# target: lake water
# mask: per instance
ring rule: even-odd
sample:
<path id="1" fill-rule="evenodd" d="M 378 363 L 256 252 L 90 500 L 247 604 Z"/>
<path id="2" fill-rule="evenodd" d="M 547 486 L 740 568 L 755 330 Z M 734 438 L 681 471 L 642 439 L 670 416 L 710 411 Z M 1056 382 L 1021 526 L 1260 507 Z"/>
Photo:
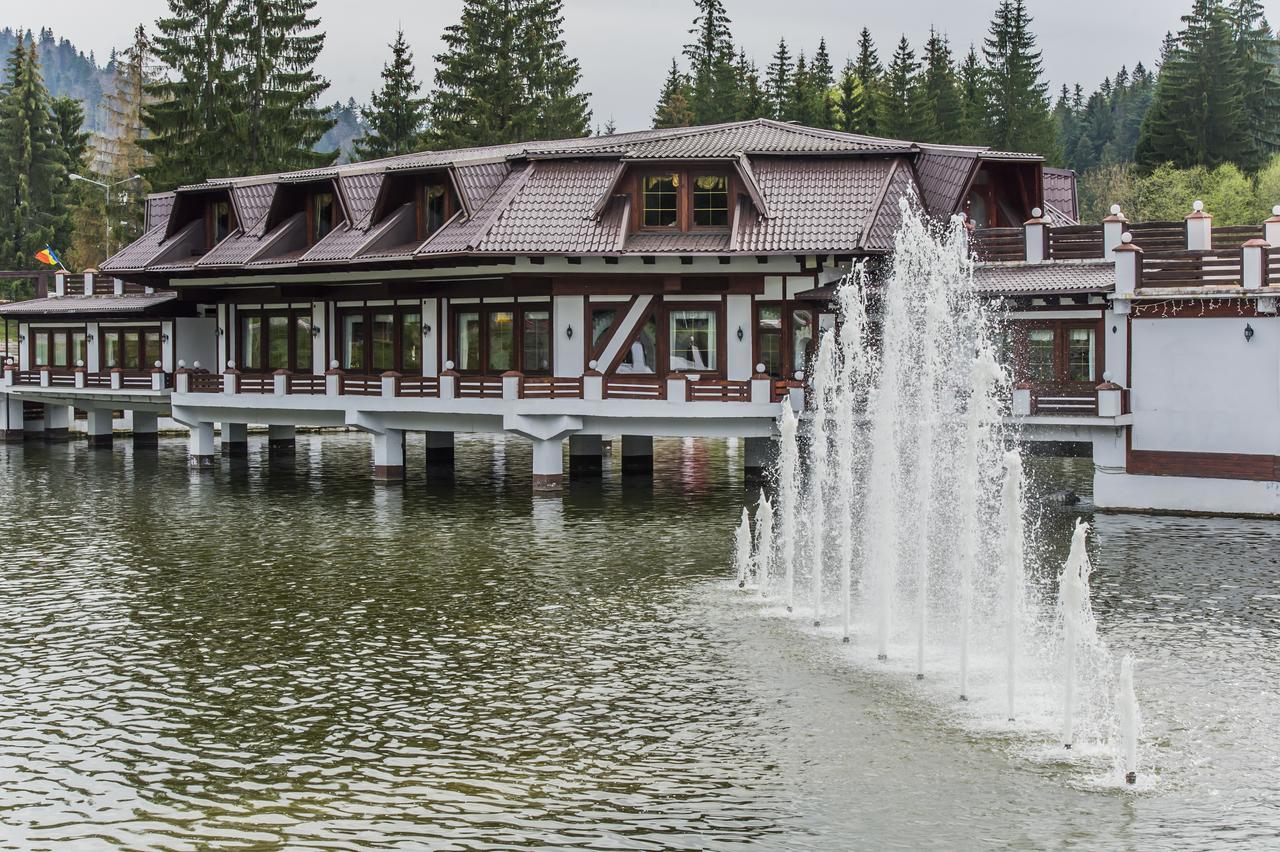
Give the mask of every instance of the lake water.
<path id="1" fill-rule="evenodd" d="M 602 482 L 572 485 L 561 498 L 531 495 L 529 445 L 516 440 L 460 438 L 455 482 L 428 482 L 412 435 L 409 482 L 391 487 L 370 483 L 368 439 L 353 435 L 300 436 L 293 464 L 269 465 L 264 440 L 252 439 L 250 460 L 205 476 L 185 470 L 185 441 L 162 441 L 158 452 L 90 451 L 81 443 L 0 447 L 0 844 L 12 847 L 192 848 L 203 845 L 441 848 L 728 849 L 1048 848 L 1203 849 L 1220 845 L 1274 849 L 1280 825 L 1280 523 L 1098 515 L 1094 607 L 1111 648 L 1138 658 L 1138 692 L 1147 723 L 1143 791 L 1097 786 L 1072 765 L 1036 757 L 1034 743 L 967 727 L 947 704 L 919 700 L 912 680 L 847 661 L 837 647 L 748 600 L 731 584 L 731 537 L 745 499 L 739 447 L 721 441 L 657 441 L 654 481 L 622 484 L 610 458 Z M 1031 473 L 1043 488 L 1073 487 L 1087 495 L 1090 462 L 1034 460 Z M 1075 516 L 1091 514 L 1088 502 L 1042 510 L 1043 539 L 1063 545 Z M 1056 544 L 1043 554 L 1041 577 L 1063 556 Z"/>

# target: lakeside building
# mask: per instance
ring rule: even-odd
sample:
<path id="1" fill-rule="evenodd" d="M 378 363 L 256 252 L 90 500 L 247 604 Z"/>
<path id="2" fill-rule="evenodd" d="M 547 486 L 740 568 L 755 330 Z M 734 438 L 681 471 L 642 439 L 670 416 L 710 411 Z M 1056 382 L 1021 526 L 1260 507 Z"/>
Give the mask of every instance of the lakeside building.
<path id="1" fill-rule="evenodd" d="M 780 401 L 803 407 L 802 371 L 818 330 L 837 322 L 828 305 L 835 283 L 859 259 L 876 264 L 888 255 L 905 194 L 939 220 L 964 212 L 973 221 L 977 287 L 1008 307 L 1010 355 L 1018 382 L 1011 411 L 1025 440 L 1086 447 L 1095 459 L 1095 501 L 1099 507 L 1280 514 L 1280 433 L 1268 426 L 1280 411 L 1280 331 L 1273 314 L 1280 280 L 1268 255 L 1280 218 L 1255 228 L 1216 228 L 1202 209 L 1178 223 L 1130 223 L 1117 213 L 1101 223 L 1078 225 L 1074 177 L 1032 155 L 881 139 L 761 121 L 421 154 L 294 173 L 212 180 L 149 199 L 145 235 L 104 263 L 101 273 L 59 278 L 52 296 L 0 307 L 0 317 L 19 324 L 20 360 L 5 370 L 5 435 L 60 434 L 72 408 L 87 412 L 91 441 L 109 446 L 113 412 L 129 413 L 143 436 L 164 412 L 189 428 L 192 465 L 213 466 L 218 432 L 225 454 L 246 452 L 248 424 L 268 426 L 272 451 L 289 452 L 296 427 L 348 426 L 371 434 L 376 478 L 403 478 L 405 431 L 426 432 L 428 463 L 450 464 L 454 433 L 506 431 L 532 441 L 535 488 L 560 487 L 566 438 L 572 475 L 599 474 L 602 436 L 620 435 L 623 470 L 651 468 L 654 436 L 743 437 L 748 471 L 767 465 Z"/>

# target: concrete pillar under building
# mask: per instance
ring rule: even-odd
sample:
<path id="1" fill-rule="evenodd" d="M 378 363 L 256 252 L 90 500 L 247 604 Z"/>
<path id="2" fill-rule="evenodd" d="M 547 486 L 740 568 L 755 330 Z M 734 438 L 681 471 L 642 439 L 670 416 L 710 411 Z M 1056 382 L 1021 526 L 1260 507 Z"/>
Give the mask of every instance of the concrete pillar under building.
<path id="1" fill-rule="evenodd" d="M 222 455 L 233 458 L 243 458 L 248 456 L 248 440 L 247 423 L 229 423 L 223 422 L 221 426 L 221 451 Z"/>
<path id="2" fill-rule="evenodd" d="M 114 412 L 110 410 L 96 409 L 89 409 L 86 413 L 87 418 L 86 423 L 87 427 L 88 445 L 91 448 L 111 449 L 113 444 L 113 428 Z"/>
<path id="3" fill-rule="evenodd" d="M 453 432 L 427 431 L 425 435 L 425 456 L 428 469 L 442 471 L 446 468 L 452 470 L 455 459 L 455 441 Z"/>
<path id="4" fill-rule="evenodd" d="M 388 429 L 384 432 L 371 434 L 373 450 L 374 479 L 383 482 L 394 482 L 403 481 L 405 477 L 404 457 L 404 431 L 399 429 Z"/>
<path id="5" fill-rule="evenodd" d="M 622 457 L 622 471 L 624 475 L 636 475 L 640 474 L 651 475 L 653 471 L 653 437 L 647 436 L 623 435 L 621 443 Z"/>
<path id="6" fill-rule="evenodd" d="M 212 471 L 215 464 L 214 425 L 212 422 L 200 422 L 191 426 L 189 441 L 189 466 L 193 469 L 205 471 Z"/>
<path id="7" fill-rule="evenodd" d="M 762 482 L 773 464 L 778 450 L 777 442 L 773 438 L 763 437 L 747 437 L 744 444 L 744 479 L 750 482 Z"/>
<path id="8" fill-rule="evenodd" d="M 576 434 L 569 437 L 570 479 L 584 479 L 599 478 L 602 472 L 603 454 L 603 441 L 601 435 L 590 435 Z"/>
<path id="9" fill-rule="evenodd" d="M 24 438 L 24 409 L 22 400 L 4 393 L 0 398 L 0 440 L 7 442 L 21 442 Z"/>
<path id="10" fill-rule="evenodd" d="M 296 439 L 296 427 L 292 425 L 270 425 L 268 429 L 268 447 L 269 453 L 286 452 L 292 453 L 295 447 Z"/>
<path id="11" fill-rule="evenodd" d="M 538 492 L 553 492 L 563 489 L 563 438 L 533 439 L 533 491 Z"/>
<path id="12" fill-rule="evenodd" d="M 159 417 L 156 412 L 133 411 L 132 416 L 132 439 L 134 448 L 149 448 L 158 446 L 158 423 Z"/>
<path id="13" fill-rule="evenodd" d="M 64 441 L 68 439 L 73 408 L 65 405 L 45 404 L 44 437 L 46 441 Z"/>

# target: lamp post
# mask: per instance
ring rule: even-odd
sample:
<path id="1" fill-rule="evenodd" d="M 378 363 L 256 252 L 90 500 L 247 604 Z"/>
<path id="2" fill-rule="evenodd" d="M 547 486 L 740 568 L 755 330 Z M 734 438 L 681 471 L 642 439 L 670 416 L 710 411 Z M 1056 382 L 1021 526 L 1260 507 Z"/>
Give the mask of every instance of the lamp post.
<path id="1" fill-rule="evenodd" d="M 103 260 L 110 256 L 110 207 L 111 189 L 117 186 L 137 180 L 141 180 L 141 175 L 136 174 L 124 179 L 110 183 L 104 182 L 73 173 L 68 176 L 73 181 L 78 180 L 103 188 L 104 192 L 104 219 L 105 223 L 104 244 L 104 255 Z"/>

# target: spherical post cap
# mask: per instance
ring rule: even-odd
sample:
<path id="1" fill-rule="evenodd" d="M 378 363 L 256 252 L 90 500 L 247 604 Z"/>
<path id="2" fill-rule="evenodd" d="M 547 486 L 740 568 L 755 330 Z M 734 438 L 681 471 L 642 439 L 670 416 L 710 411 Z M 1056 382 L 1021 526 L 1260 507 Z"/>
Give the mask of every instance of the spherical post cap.
<path id="1" fill-rule="evenodd" d="M 1102 378 L 1103 378 L 1104 382 L 1112 382 L 1112 373 L 1109 371 L 1104 371 Z"/>
<path id="2" fill-rule="evenodd" d="M 454 361 L 448 359 L 445 363 L 446 370 L 453 370 L 455 367 Z"/>
<path id="3" fill-rule="evenodd" d="M 1110 208 L 1111 215 L 1117 216 L 1121 214 L 1121 206 L 1118 204 L 1113 204 Z"/>
<path id="4" fill-rule="evenodd" d="M 594 359 L 589 361 L 588 365 L 589 369 L 594 370 L 598 369 L 598 362 Z"/>
<path id="5" fill-rule="evenodd" d="M 181 359 L 179 359 L 177 363 L 178 368 L 180 369 L 184 369 L 186 365 L 185 364 L 185 360 Z"/>
<path id="6" fill-rule="evenodd" d="M 1193 210 L 1198 213 L 1204 211 L 1204 202 L 1201 200 L 1197 200 L 1193 202 Z"/>
<path id="7" fill-rule="evenodd" d="M 332 359 L 330 362 L 330 369 L 338 369 L 339 365 L 339 361 L 336 359 Z"/>
<path id="8" fill-rule="evenodd" d="M 756 363 L 756 373 L 764 373 L 767 366 L 763 363 Z"/>
<path id="9" fill-rule="evenodd" d="M 193 368 L 197 370 L 201 368 L 201 362 L 197 360 L 193 362 Z"/>
<path id="10" fill-rule="evenodd" d="M 227 365 L 228 369 L 236 369 L 236 362 L 233 360 L 228 360 Z"/>
<path id="11" fill-rule="evenodd" d="M 77 360 L 76 365 L 78 368 L 82 368 L 85 366 L 85 362 L 82 360 Z"/>
<path id="12" fill-rule="evenodd" d="M 1272 209 L 1272 214 L 1275 216 L 1280 217 L 1280 205 L 1275 205 Z"/>
<path id="13" fill-rule="evenodd" d="M 1132 243 L 1133 237 L 1130 232 L 1125 232 L 1121 237 L 1121 242 L 1126 245 Z"/>
<path id="14" fill-rule="evenodd" d="M 162 363 L 159 359 L 154 362 L 154 366 L 157 370 L 162 368 Z"/>
<path id="15" fill-rule="evenodd" d="M 1043 210 L 1039 207 L 1035 207 L 1032 211 L 1032 217 L 1037 219 L 1043 217 Z"/>

